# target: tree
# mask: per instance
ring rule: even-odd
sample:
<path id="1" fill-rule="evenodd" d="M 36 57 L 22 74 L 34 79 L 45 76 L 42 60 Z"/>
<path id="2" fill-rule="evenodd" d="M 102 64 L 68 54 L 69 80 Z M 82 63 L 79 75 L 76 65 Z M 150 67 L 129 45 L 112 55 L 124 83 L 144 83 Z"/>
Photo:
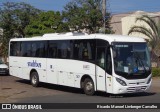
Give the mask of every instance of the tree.
<path id="1" fill-rule="evenodd" d="M 80 32 L 85 29 L 86 30 L 90 33 L 95 33 L 99 31 L 99 30 L 103 25 L 103 20 L 102 9 L 101 4 L 102 0 L 74 0 L 70 2 L 64 7 L 64 9 L 63 13 L 64 19 L 68 24 L 70 28 Z M 110 13 L 107 13 L 106 22 L 106 27 L 109 29 L 107 30 L 111 30 L 109 23 L 110 21 Z"/>
<path id="2" fill-rule="evenodd" d="M 142 34 L 146 36 L 150 39 L 149 41 L 149 45 L 154 53 L 158 56 L 160 56 L 160 50 L 158 49 L 160 46 L 160 28 L 152 18 L 146 15 L 143 15 L 143 16 L 136 18 L 136 22 L 138 21 L 142 21 L 146 23 L 149 27 L 149 28 L 144 27 L 146 26 L 135 26 L 131 27 L 131 28 L 128 33 L 128 35 L 132 33 L 137 32 Z"/>
<path id="3" fill-rule="evenodd" d="M 2 42 L 1 44 L 2 40 L 2 35 L 0 35 L 0 58 L 2 54 L 2 48 L 1 50 L 2 46 Z"/>
<path id="4" fill-rule="evenodd" d="M 9 2 L 5 2 L 7 3 L 3 3 L 3 5 L 0 9 L 0 28 L 4 29 L 3 30 L 2 41 L 1 40 L 2 45 L 1 46 L 2 51 L 1 51 L 3 56 L 6 57 L 7 57 L 8 51 L 8 44 L 10 39 L 16 36 L 16 37 L 19 36 L 24 37 L 25 35 L 24 31 L 25 27 L 29 24 L 31 16 L 32 17 L 36 17 L 36 15 L 41 11 L 28 4 L 24 3 L 19 3 Z"/>
<path id="5" fill-rule="evenodd" d="M 25 30 L 26 26 L 28 26 L 30 22 L 31 18 L 34 18 L 32 17 L 36 18 L 41 11 L 38 9 L 37 9 L 30 5 L 22 2 L 23 3 L 18 3 L 16 4 L 17 6 L 14 11 L 15 13 L 15 21 L 16 33 L 20 35 L 22 35 L 22 37 L 25 37 Z"/>
<path id="6" fill-rule="evenodd" d="M 53 33 L 57 32 L 57 33 L 61 32 L 65 32 L 69 30 L 66 24 L 64 23 L 63 23 L 61 14 L 59 13 L 61 12 L 48 11 L 46 12 L 41 12 L 38 16 L 37 18 L 32 18 L 30 24 L 26 27 L 25 32 L 27 36 L 34 36 L 43 35 L 45 33 Z"/>

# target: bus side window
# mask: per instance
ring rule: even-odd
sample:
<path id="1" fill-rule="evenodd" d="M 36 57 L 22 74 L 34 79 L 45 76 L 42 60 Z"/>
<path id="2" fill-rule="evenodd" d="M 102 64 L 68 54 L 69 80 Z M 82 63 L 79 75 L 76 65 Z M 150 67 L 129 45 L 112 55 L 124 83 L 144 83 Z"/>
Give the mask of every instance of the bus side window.
<path id="1" fill-rule="evenodd" d="M 82 49 L 82 59 L 87 60 L 89 60 L 89 57 L 91 53 L 91 50 L 90 51 L 89 53 L 89 49 L 91 49 L 90 47 L 90 43 L 84 43 Z"/>
<path id="2" fill-rule="evenodd" d="M 78 59 L 82 59 L 83 51 L 83 45 L 82 41 L 79 45 L 79 50 L 78 55 Z"/>
<path id="3" fill-rule="evenodd" d="M 53 41 L 49 42 L 48 56 L 50 58 L 56 58 L 57 56 L 57 43 L 55 41 L 51 42 Z"/>
<path id="4" fill-rule="evenodd" d="M 99 48 L 97 48 L 97 64 L 104 69 L 105 69 L 105 48 L 101 47 Z"/>
<path id="5" fill-rule="evenodd" d="M 11 48 L 10 46 L 11 51 L 10 49 L 10 55 L 13 56 L 20 56 L 21 55 L 20 52 L 20 47 L 21 43 L 19 42 L 11 42 Z"/>
<path id="6" fill-rule="evenodd" d="M 75 40 L 73 44 L 73 59 L 79 59 L 80 46 L 79 41 L 77 40 Z"/>
<path id="7" fill-rule="evenodd" d="M 67 58 L 67 51 L 68 47 L 67 43 L 63 42 L 61 45 L 60 49 L 61 51 L 61 56 L 59 57 L 63 58 Z"/>
<path id="8" fill-rule="evenodd" d="M 32 57 L 36 57 L 37 44 L 37 42 L 32 42 L 31 47 L 31 55 Z"/>
<path id="9" fill-rule="evenodd" d="M 21 54 L 22 56 L 31 57 L 31 43 L 29 42 L 24 41 L 26 42 L 22 42 L 21 49 Z"/>
<path id="10" fill-rule="evenodd" d="M 30 57 L 31 57 L 31 43 L 30 46 L 28 43 L 27 45 L 27 56 Z"/>
<path id="11" fill-rule="evenodd" d="M 94 44 L 95 43 L 93 43 L 89 40 L 85 40 L 81 41 L 79 49 L 79 59 L 86 60 L 94 60 L 94 55 L 95 51 L 94 46 L 95 48 Z"/>
<path id="12" fill-rule="evenodd" d="M 80 45 L 80 50 L 81 48 L 80 52 L 81 50 L 80 55 L 80 59 L 87 60 L 91 59 L 92 58 L 91 55 L 91 47 L 89 42 L 85 43 L 87 42 L 82 43 Z"/>
<path id="13" fill-rule="evenodd" d="M 16 42 L 11 42 L 10 47 L 10 54 L 11 56 L 15 56 L 16 54 L 15 55 L 16 51 L 15 50 L 16 46 Z"/>
<path id="14" fill-rule="evenodd" d="M 70 59 L 73 59 L 74 57 L 74 41 L 70 41 Z"/>
<path id="15" fill-rule="evenodd" d="M 94 40 L 90 40 L 84 39 L 86 40 L 75 40 L 73 44 L 73 58 L 76 59 L 80 60 L 93 61 L 95 60 L 95 41 Z"/>
<path id="16" fill-rule="evenodd" d="M 57 42 L 58 44 L 57 43 L 58 47 L 58 58 L 66 59 L 70 59 L 71 53 L 71 48 L 70 41 L 68 40 L 62 40 L 64 41 L 59 41 Z"/>
<path id="17" fill-rule="evenodd" d="M 112 62 L 111 57 L 110 48 L 108 46 L 107 50 L 106 54 L 107 52 L 106 57 L 106 72 L 111 75 L 112 75 Z"/>
<path id="18" fill-rule="evenodd" d="M 44 41 L 40 41 L 36 42 L 36 55 L 35 53 L 36 57 L 45 58 L 46 56 L 45 52 L 46 54 L 45 50 L 45 46 L 46 42 Z"/>
<path id="19" fill-rule="evenodd" d="M 26 50 L 26 46 L 27 48 L 26 42 L 22 42 L 21 47 L 21 54 L 22 56 L 26 56 L 27 55 Z"/>

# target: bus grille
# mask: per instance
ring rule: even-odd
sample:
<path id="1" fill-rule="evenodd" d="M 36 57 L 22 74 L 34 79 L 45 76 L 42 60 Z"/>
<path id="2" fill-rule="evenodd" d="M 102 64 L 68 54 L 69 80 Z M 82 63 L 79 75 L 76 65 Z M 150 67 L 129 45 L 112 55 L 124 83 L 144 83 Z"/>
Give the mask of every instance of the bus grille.
<path id="1" fill-rule="evenodd" d="M 5 68 L 0 68 L 0 71 L 5 71 L 7 69 Z"/>
<path id="2" fill-rule="evenodd" d="M 146 90 L 147 86 L 140 86 L 136 87 L 128 87 L 127 90 L 128 93 L 138 92 L 142 92 Z"/>
<path id="3" fill-rule="evenodd" d="M 133 85 L 131 86 L 136 85 L 137 85 L 137 83 L 129 83 L 129 85 Z M 139 85 L 144 84 L 146 83 L 144 82 L 138 82 Z"/>

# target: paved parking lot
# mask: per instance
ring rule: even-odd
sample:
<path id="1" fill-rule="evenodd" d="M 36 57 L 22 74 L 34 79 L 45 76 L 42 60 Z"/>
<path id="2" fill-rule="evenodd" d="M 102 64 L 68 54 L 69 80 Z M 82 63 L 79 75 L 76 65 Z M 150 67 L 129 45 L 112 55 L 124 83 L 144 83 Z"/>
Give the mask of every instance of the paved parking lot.
<path id="1" fill-rule="evenodd" d="M 76 95 L 78 94 L 78 96 L 76 96 L 77 97 L 79 96 L 82 97 L 83 95 L 81 96 L 80 94 L 83 92 L 79 89 L 77 89 L 66 87 L 49 84 L 44 84 L 42 83 L 40 87 L 36 88 L 35 88 L 30 85 L 30 81 L 23 80 L 12 76 L 0 76 L 0 103 L 15 102 L 19 102 L 21 100 L 27 99 L 31 99 L 37 97 L 39 98 L 44 97 L 51 97 L 59 95 L 60 96 L 65 96 Z M 160 78 L 153 78 L 153 82 L 150 90 L 149 91 L 149 92 L 154 93 L 158 93 L 160 96 Z M 85 94 L 84 97 L 86 97 Z"/>
<path id="2" fill-rule="evenodd" d="M 65 94 L 65 92 L 59 91 L 55 89 L 57 88 L 53 89 L 50 89 L 46 87 L 47 88 L 43 87 L 35 88 L 30 85 L 30 81 L 23 80 L 15 77 L 9 76 L 0 76 L 0 103 L 9 102 L 16 102 L 21 99 L 26 98 L 28 98 L 40 96 L 46 96 L 60 94 Z"/>

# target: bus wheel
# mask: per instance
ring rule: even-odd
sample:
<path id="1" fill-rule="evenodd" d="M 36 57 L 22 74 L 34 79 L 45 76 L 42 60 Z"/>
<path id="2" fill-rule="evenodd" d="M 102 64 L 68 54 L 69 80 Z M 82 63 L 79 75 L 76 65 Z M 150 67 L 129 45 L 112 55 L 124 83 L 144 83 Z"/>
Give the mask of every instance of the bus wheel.
<path id="1" fill-rule="evenodd" d="M 38 73 L 36 72 L 32 72 L 31 75 L 31 80 L 30 78 L 32 86 L 37 87 L 38 87 L 39 81 Z"/>
<path id="2" fill-rule="evenodd" d="M 84 88 L 84 93 L 87 95 L 93 95 L 95 92 L 94 85 L 93 81 L 89 78 L 86 78 L 84 81 L 84 85 L 83 90 Z"/>

